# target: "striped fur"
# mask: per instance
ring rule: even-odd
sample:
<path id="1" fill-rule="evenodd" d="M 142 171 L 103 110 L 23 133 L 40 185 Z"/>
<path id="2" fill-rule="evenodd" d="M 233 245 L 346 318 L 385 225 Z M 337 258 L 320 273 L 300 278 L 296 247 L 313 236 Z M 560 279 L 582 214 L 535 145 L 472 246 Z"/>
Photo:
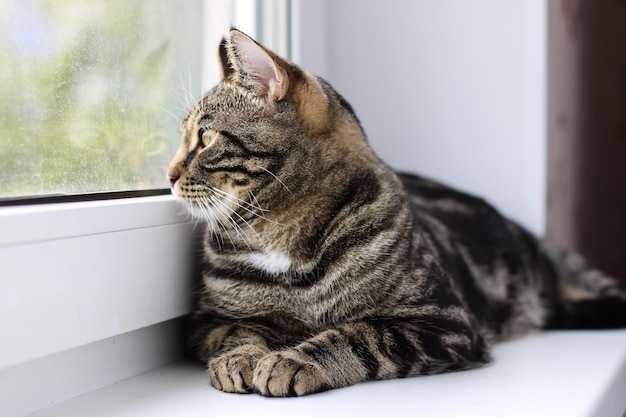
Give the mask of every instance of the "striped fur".
<path id="1" fill-rule="evenodd" d="M 303 395 L 372 380 L 398 378 L 474 368 L 489 362 L 492 343 L 542 328 L 617 327 L 626 325 L 626 293 L 615 281 L 588 267 L 577 255 L 560 251 L 535 238 L 481 200 L 420 177 L 396 174 L 377 158 L 349 104 L 322 80 L 272 53 L 234 29 L 222 47 L 224 80 L 195 104 L 181 124 L 181 145 L 167 172 L 174 193 L 207 227 L 204 244 L 205 264 L 189 341 L 197 357 L 205 363 L 213 386 L 228 392 L 258 392 L 269 397 Z"/>

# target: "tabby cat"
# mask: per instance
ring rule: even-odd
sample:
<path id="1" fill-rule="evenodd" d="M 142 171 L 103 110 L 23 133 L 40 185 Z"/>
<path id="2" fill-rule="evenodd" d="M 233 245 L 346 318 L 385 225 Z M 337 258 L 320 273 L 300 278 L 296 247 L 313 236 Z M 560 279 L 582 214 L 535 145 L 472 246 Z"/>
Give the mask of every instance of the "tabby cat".
<path id="1" fill-rule="evenodd" d="M 324 80 L 281 58 L 241 32 L 233 29 L 220 47 L 223 80 L 194 104 L 180 125 L 181 143 L 167 173 L 173 192 L 206 226 L 203 275 L 192 320 L 190 343 L 197 357 L 206 364 L 212 385 L 221 391 L 241 393 L 257 392 L 266 396 L 298 396 L 351 385 L 359 382 L 431 374 L 479 367 L 489 361 L 491 344 L 541 328 L 626 327 L 626 291 L 616 281 L 587 266 L 579 256 L 559 250 L 535 238 L 482 200 L 421 177 L 396 174 L 374 154 L 350 105 Z"/>

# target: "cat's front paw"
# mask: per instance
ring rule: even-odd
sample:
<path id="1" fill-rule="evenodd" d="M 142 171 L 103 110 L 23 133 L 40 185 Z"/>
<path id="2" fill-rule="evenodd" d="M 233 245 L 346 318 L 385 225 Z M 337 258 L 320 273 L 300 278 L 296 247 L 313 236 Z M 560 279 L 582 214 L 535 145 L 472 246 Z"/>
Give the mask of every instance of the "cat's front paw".
<path id="1" fill-rule="evenodd" d="M 212 384 L 215 388 L 226 392 L 237 393 L 249 393 L 253 392 L 252 382 L 253 378 L 253 372 L 258 362 L 268 351 L 254 345 L 243 345 L 212 359 L 208 363 L 207 370 Z"/>
<path id="2" fill-rule="evenodd" d="M 269 353 L 261 359 L 254 370 L 253 380 L 253 384 L 262 395 L 274 397 L 299 396 L 324 391 L 331 388 L 329 380 L 324 370 L 316 362 L 298 357 L 297 353 L 286 351 Z"/>

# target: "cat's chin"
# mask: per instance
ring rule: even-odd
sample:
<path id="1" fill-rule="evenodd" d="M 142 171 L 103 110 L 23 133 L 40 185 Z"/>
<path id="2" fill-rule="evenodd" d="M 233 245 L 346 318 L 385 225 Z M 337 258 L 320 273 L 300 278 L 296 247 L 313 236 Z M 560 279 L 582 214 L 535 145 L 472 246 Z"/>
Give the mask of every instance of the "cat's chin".
<path id="1" fill-rule="evenodd" d="M 186 209 L 192 217 L 201 220 L 207 220 L 207 214 L 200 205 L 192 201 L 187 200 L 180 197 L 176 200 L 183 204 Z"/>
<path id="2" fill-rule="evenodd" d="M 211 207 L 202 206 L 198 203 L 194 201 L 186 199 L 173 192 L 172 193 L 177 201 L 184 206 L 186 210 L 191 216 L 195 220 L 203 223 L 207 226 L 209 230 L 216 230 L 221 229 L 222 231 L 224 227 L 220 227 L 221 222 L 220 218 L 220 214 L 215 212 Z"/>
<path id="3" fill-rule="evenodd" d="M 192 217 L 200 219 L 206 219 L 206 214 L 202 212 L 200 206 L 196 203 L 180 196 L 176 191 L 175 187 L 171 187 L 171 193 L 172 195 L 178 203 L 184 206 L 187 211 Z"/>

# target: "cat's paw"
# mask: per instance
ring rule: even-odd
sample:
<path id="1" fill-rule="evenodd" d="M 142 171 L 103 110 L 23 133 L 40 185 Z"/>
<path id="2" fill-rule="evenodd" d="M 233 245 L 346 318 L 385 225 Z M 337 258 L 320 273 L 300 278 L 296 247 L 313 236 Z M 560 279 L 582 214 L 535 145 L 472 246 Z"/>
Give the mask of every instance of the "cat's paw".
<path id="1" fill-rule="evenodd" d="M 299 396 L 324 391 L 331 388 L 327 375 L 316 362 L 299 357 L 295 352 L 286 351 L 269 353 L 261 359 L 254 370 L 253 380 L 253 384 L 262 395 L 274 397 Z"/>
<path id="2" fill-rule="evenodd" d="M 258 362 L 268 351 L 254 345 L 243 345 L 212 359 L 208 363 L 207 370 L 212 384 L 215 388 L 226 392 L 237 393 L 250 393 L 254 391 L 252 386 L 253 372 Z"/>

